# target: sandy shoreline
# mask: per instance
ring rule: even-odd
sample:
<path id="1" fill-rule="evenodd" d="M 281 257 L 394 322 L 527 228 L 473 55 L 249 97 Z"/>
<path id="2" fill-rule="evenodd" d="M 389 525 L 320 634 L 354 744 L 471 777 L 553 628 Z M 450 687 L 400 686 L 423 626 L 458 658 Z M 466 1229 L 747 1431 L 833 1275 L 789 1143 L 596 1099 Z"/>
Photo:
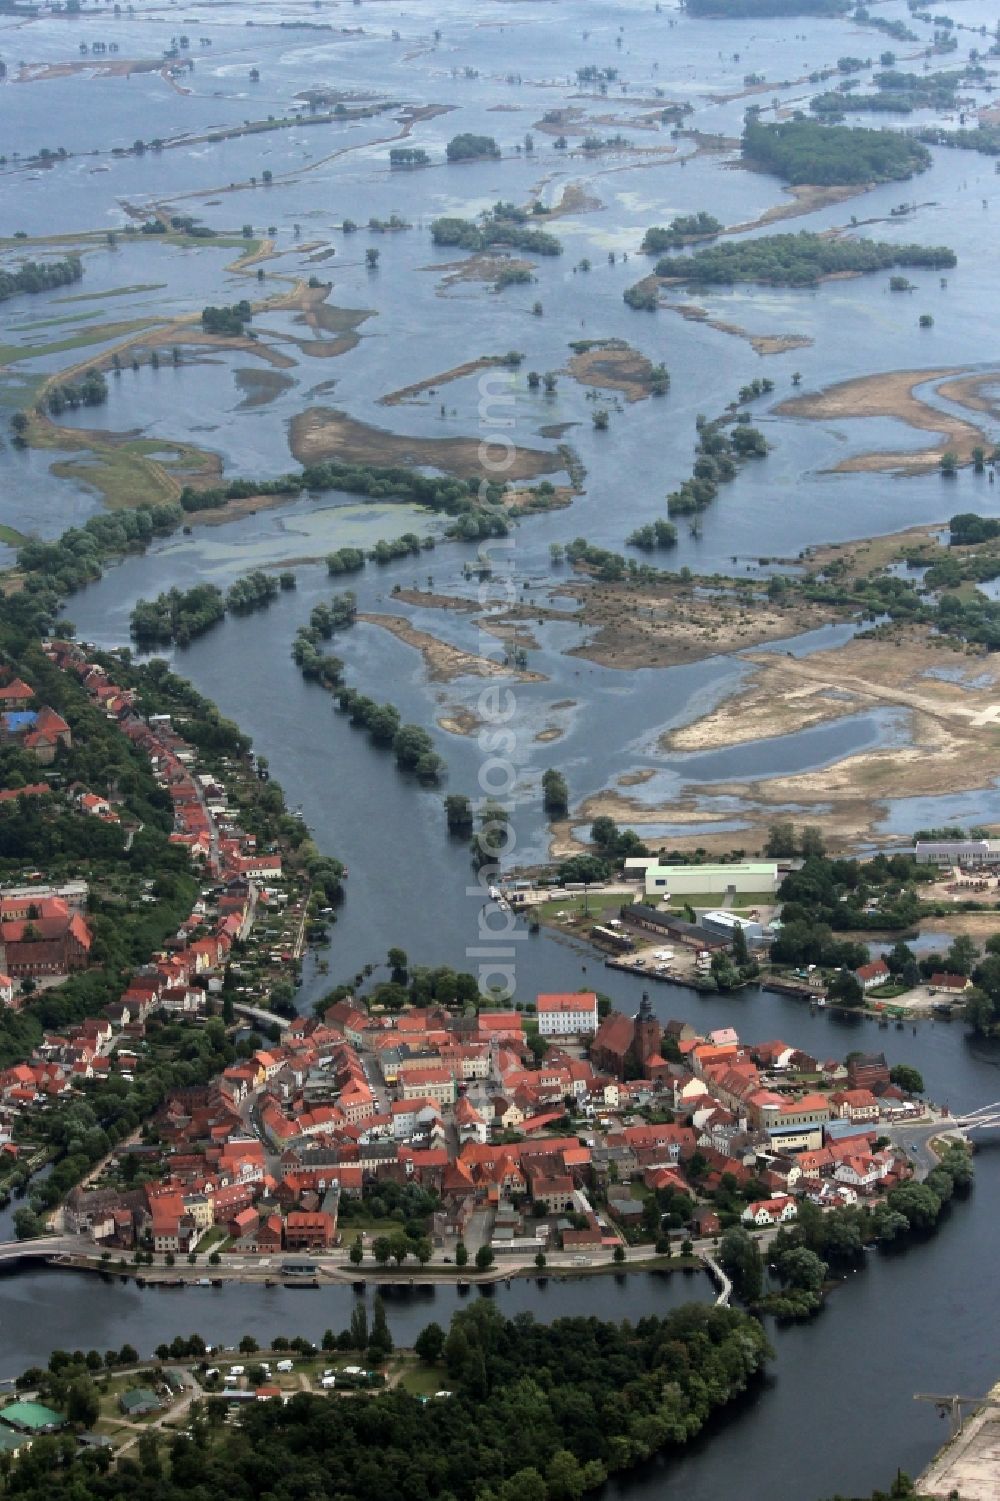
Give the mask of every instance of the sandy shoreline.
<path id="1" fill-rule="evenodd" d="M 670 302 L 661 302 L 662 308 L 679 313 L 685 320 L 702 323 L 716 330 L 742 339 L 749 343 L 756 353 L 763 355 L 781 354 L 799 348 L 811 346 L 815 341 L 810 337 L 798 334 L 774 334 L 760 335 L 752 333 L 738 325 L 712 318 L 707 310 L 695 304 Z"/>
<path id="2" fill-rule="evenodd" d="M 547 681 L 543 674 L 507 667 L 501 662 L 465 651 L 415 627 L 402 616 L 365 612 L 359 612 L 356 620 L 379 626 L 421 653 L 432 680 L 449 681 L 464 676 L 497 677 L 520 681 Z"/>
<path id="3" fill-rule="evenodd" d="M 1000 774 L 1000 660 L 956 651 L 916 626 L 893 636 L 859 640 L 803 658 L 750 655 L 754 673 L 706 715 L 661 737 L 661 750 L 711 751 L 794 734 L 818 723 L 887 707 L 903 711 L 902 742 L 847 754 L 820 769 L 775 776 L 688 785 L 673 800 L 649 802 L 627 791 L 657 774 L 648 768 L 624 772 L 613 787 L 587 799 L 574 813 L 573 824 L 586 823 L 603 814 L 635 826 L 665 824 L 698 826 L 697 834 L 675 833 L 653 841 L 680 849 L 701 846 L 710 851 L 762 848 L 769 824 L 795 808 L 795 821 L 819 825 L 833 849 L 856 847 L 859 841 L 896 844 L 899 837 L 879 831 L 887 806 L 897 799 L 965 793 L 991 786 Z M 565 854 L 579 848 L 568 823 L 555 830 L 552 853 Z M 705 829 L 716 822 L 740 826 L 715 834 Z"/>
<path id="4" fill-rule="evenodd" d="M 827 421 L 873 417 L 892 417 L 919 431 L 933 434 L 940 440 L 929 448 L 906 452 L 867 452 L 847 458 L 833 466 L 833 472 L 896 471 L 910 475 L 935 471 L 945 451 L 954 452 L 960 463 L 970 462 L 974 446 L 990 446 L 988 436 L 972 423 L 931 406 L 916 394 L 916 387 L 962 375 L 962 371 L 951 366 L 921 370 L 897 370 L 845 380 L 818 391 L 788 398 L 774 408 L 775 415 Z M 989 376 L 953 380 L 947 392 L 954 401 L 971 407 L 968 397 L 975 394 L 974 386 L 984 384 Z"/>
<path id="5" fill-rule="evenodd" d="M 290 447 L 296 460 L 305 465 L 330 461 L 365 466 L 431 467 L 465 480 L 482 476 L 484 460 L 481 439 L 471 437 L 439 438 L 415 438 L 371 426 L 330 408 L 311 407 L 293 416 L 290 426 Z M 511 480 L 526 480 L 561 471 L 564 467 L 563 455 L 526 447 L 514 447 L 504 478 Z"/>
<path id="6" fill-rule="evenodd" d="M 653 363 L 621 339 L 595 340 L 594 347 L 574 353 L 563 372 L 579 383 L 596 389 L 611 390 L 621 393 L 630 404 L 652 396 L 651 380 L 653 369 Z"/>
<path id="7" fill-rule="evenodd" d="M 596 583 L 564 583 L 558 591 L 581 599 L 579 611 L 561 614 L 591 632 L 588 638 L 566 652 L 570 656 L 578 656 L 621 671 L 678 665 L 749 648 L 771 640 L 788 638 L 839 618 L 844 612 L 800 601 L 786 609 L 764 602 L 749 607 L 740 603 L 734 591 L 729 597 L 699 597 L 686 585 L 619 585 Z"/>

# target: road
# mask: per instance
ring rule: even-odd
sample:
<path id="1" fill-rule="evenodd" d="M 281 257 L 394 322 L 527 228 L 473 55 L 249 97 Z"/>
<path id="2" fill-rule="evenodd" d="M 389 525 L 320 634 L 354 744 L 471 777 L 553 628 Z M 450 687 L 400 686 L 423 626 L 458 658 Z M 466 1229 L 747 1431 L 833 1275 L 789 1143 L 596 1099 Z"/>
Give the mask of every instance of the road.
<path id="1" fill-rule="evenodd" d="M 879 1129 L 895 1145 L 904 1150 L 912 1164 L 917 1178 L 922 1179 L 939 1164 L 929 1145 L 933 1138 L 949 1135 L 961 1140 L 966 1140 L 965 1133 L 956 1128 L 949 1118 L 936 1116 L 931 1122 L 888 1124 Z"/>
<path id="2" fill-rule="evenodd" d="M 0 1242 L 0 1262 L 26 1258 L 40 1259 L 57 1255 L 94 1253 L 96 1249 L 94 1242 L 84 1236 L 68 1235 L 61 1235 L 25 1241 Z"/>

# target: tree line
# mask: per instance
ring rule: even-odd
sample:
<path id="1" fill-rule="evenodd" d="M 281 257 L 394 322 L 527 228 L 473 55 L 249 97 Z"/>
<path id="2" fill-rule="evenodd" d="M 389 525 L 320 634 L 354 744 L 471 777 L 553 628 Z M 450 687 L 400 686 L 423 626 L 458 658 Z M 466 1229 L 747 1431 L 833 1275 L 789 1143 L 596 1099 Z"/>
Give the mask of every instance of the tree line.
<path id="1" fill-rule="evenodd" d="M 830 275 L 849 273 L 868 273 L 896 266 L 925 266 L 940 269 L 954 266 L 958 261 L 954 251 L 945 246 L 901 245 L 865 239 L 833 239 L 807 230 L 715 245 L 690 256 L 664 258 L 656 265 L 657 276 L 675 278 L 696 285 L 726 285 L 749 282 L 796 286 L 811 285 Z"/>
<path id="2" fill-rule="evenodd" d="M 61 260 L 40 262 L 27 260 L 16 270 L 0 269 L 0 302 L 20 293 L 38 293 L 74 283 L 83 278 L 83 265 L 80 257 L 74 255 Z"/>
<path id="3" fill-rule="evenodd" d="M 865 129 L 823 124 L 803 118 L 770 124 L 751 121 L 746 126 L 742 142 L 743 159 L 776 174 L 792 184 L 831 185 L 903 180 L 930 167 L 931 157 L 926 147 L 911 137 L 886 129 Z"/>
<path id="4" fill-rule="evenodd" d="M 86 1450 L 43 1435 L 13 1464 L 7 1488 L 25 1501 L 130 1501 L 138 1491 L 155 1493 L 158 1501 L 188 1501 L 191 1495 L 266 1494 L 282 1498 L 314 1491 L 355 1501 L 382 1501 L 386 1495 L 451 1498 L 455 1501 L 575 1501 L 614 1474 L 628 1472 L 663 1450 L 681 1448 L 694 1438 L 711 1418 L 758 1382 L 770 1353 L 760 1324 L 742 1312 L 691 1303 L 662 1318 L 645 1316 L 632 1326 L 579 1317 L 540 1325 L 529 1314 L 506 1320 L 492 1304 L 483 1301 L 454 1315 L 446 1338 L 420 1338 L 422 1358 L 443 1364 L 452 1400 L 427 1403 L 399 1388 L 342 1403 L 301 1391 L 284 1403 L 249 1403 L 232 1424 L 225 1421 L 228 1404 L 214 1397 L 192 1408 L 188 1434 L 176 1434 L 163 1445 L 143 1444 L 112 1468 L 107 1451 Z M 384 1348 L 372 1328 L 361 1331 L 359 1314 L 353 1340 L 363 1333 L 377 1358 Z"/>

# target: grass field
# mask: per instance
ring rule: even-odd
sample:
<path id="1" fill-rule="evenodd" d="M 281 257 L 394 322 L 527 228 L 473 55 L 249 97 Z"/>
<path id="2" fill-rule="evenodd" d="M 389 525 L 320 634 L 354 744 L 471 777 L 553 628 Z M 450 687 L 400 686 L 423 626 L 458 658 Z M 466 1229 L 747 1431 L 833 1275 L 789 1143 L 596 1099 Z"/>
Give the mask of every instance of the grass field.
<path id="1" fill-rule="evenodd" d="M 599 923 L 607 917 L 615 917 L 623 903 L 630 903 L 631 897 L 620 893 L 603 895 L 565 894 L 528 909 L 528 916 L 537 916 L 542 921 L 551 923 L 560 921 L 559 914 L 576 920 L 589 916 L 590 920 Z"/>
<path id="2" fill-rule="evenodd" d="M 112 289 L 101 292 L 83 292 L 53 300 L 58 303 L 67 304 L 135 294 L 163 289 L 166 285 L 162 283 L 139 283 Z"/>
<path id="3" fill-rule="evenodd" d="M 95 344 L 108 342 L 159 325 L 159 320 L 144 318 L 92 325 L 77 334 L 43 344 L 35 345 L 0 344 L 0 364 L 9 365 L 42 357 L 81 349 Z"/>
<path id="4" fill-rule="evenodd" d="M 340 1221 L 339 1227 L 346 1244 L 352 1244 L 358 1233 L 374 1235 L 390 1235 L 403 1230 L 404 1226 L 400 1221 L 390 1218 L 377 1218 L 369 1215 L 352 1213 L 350 1217 Z"/>
<path id="5" fill-rule="evenodd" d="M 417 1396 L 433 1396 L 436 1391 L 448 1389 L 448 1378 L 444 1367 L 440 1365 L 428 1366 L 412 1357 L 392 1360 L 388 1372 L 390 1381 L 394 1380 L 396 1371 L 401 1372 L 396 1383 L 400 1389 Z"/>
<path id="6" fill-rule="evenodd" d="M 59 460 L 52 465 L 52 474 L 87 485 L 97 491 L 110 509 L 130 508 L 146 501 L 152 503 L 176 501 L 181 487 L 166 471 L 175 467 L 200 467 L 204 457 L 199 449 L 165 440 L 134 439 L 121 444 L 106 444 L 88 438 L 77 445 L 89 451 L 87 456 L 70 460 Z M 149 455 L 173 449 L 177 456 L 173 460 L 152 459 Z M 66 432 L 60 429 L 55 442 L 61 436 Z"/>
<path id="7" fill-rule="evenodd" d="M 30 333 L 36 329 L 64 326 L 73 323 L 80 323 L 99 315 L 100 309 L 65 314 L 54 318 L 40 319 L 11 326 L 13 331 Z"/>

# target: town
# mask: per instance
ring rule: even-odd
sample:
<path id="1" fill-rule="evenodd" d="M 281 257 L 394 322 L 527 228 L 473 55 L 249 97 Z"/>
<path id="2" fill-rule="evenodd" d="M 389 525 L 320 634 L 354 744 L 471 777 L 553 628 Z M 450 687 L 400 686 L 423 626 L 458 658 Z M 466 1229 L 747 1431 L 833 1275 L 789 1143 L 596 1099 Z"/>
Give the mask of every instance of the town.
<path id="1" fill-rule="evenodd" d="M 192 1035 L 208 1048 L 200 1076 L 146 1098 L 142 1119 L 121 1118 L 112 1132 L 91 1111 L 99 1145 L 56 1183 L 64 1191 L 15 1217 L 19 1235 L 51 1237 L 53 1254 L 104 1267 L 142 1264 L 160 1278 L 209 1264 L 214 1274 L 264 1278 L 412 1274 L 415 1268 L 496 1276 L 550 1265 L 581 1268 L 701 1253 L 735 1224 L 762 1230 L 792 1221 L 803 1198 L 825 1210 L 883 1200 L 915 1172 L 892 1132 L 901 1124 L 934 1121 L 915 1070 L 888 1066 L 882 1054 L 819 1060 L 778 1039 L 749 1046 L 730 1027 L 699 1034 L 689 1023 L 659 1021 L 647 993 L 633 1018 L 593 990 L 543 995 L 501 1008 L 477 996 L 470 976 L 451 976 L 427 1004 L 416 999 L 403 952 L 390 950 L 392 981 L 365 998 L 343 985 L 309 1018 L 268 1010 L 326 895 L 289 880 L 280 846 L 242 828 L 220 762 L 184 739 L 169 713 L 140 711 L 140 696 L 72 641 L 45 642 L 46 662 L 81 686 L 88 700 L 143 759 L 171 812 L 167 843 L 198 877 L 191 910 L 97 1013 L 44 1031 L 25 1058 L 0 1071 L 0 1157 L 23 1192 L 35 1167 L 60 1151 L 53 1116 L 143 1082 L 163 1042 Z M 85 879 L 51 880 L 37 879 L 0 891 L 1 984 L 8 1012 L 32 1014 L 40 998 L 94 962 Z M 71 745 L 70 725 L 52 709 L 5 709 L 5 732 L 55 767 L 54 734 Z M 138 837 L 123 798 L 73 782 L 60 794 L 75 813 L 99 821 L 115 841 Z M 762 926 L 719 911 L 694 938 L 739 965 L 762 936 Z M 688 870 L 707 892 L 777 880 L 777 863 Z M 676 875 L 655 860 L 628 860 L 653 899 Z M 692 925 L 637 903 L 635 917 L 691 943 Z M 20 808 L 55 797 L 49 783 L 27 783 L 2 795 Z M 5 705 L 38 703 L 32 685 L 13 675 L 0 690 Z M 246 956 L 255 949 L 273 968 L 262 977 Z M 27 743 L 47 724 L 45 744 Z"/>
<path id="2" fill-rule="evenodd" d="M 320 1017 L 289 1022 L 279 1041 L 224 1069 L 216 1081 L 170 1094 L 143 1136 L 103 1164 L 95 1186 L 73 1189 L 53 1220 L 58 1230 L 86 1237 L 105 1264 L 117 1254 L 172 1268 L 179 1259 L 275 1278 L 388 1266 L 518 1270 L 553 1265 L 582 1266 L 692 1250 L 736 1223 L 759 1228 L 787 1223 L 803 1196 L 824 1209 L 882 1198 L 913 1174 L 907 1155 L 884 1135 L 892 1125 L 928 1119 L 924 1105 L 892 1080 L 893 1073 L 912 1088 L 911 1069 L 890 1070 L 882 1054 L 818 1061 L 778 1040 L 745 1047 L 731 1028 L 700 1037 L 687 1023 L 660 1024 L 646 1000 L 634 1019 L 611 1010 L 602 1018 L 595 992 L 540 996 L 526 1012 L 482 1010 L 472 1019 L 435 1006 L 376 1016 L 354 999 L 339 1000 Z M 169 975 L 150 975 L 134 998 L 135 1020 L 126 1001 L 70 1041 L 92 1067 L 120 1066 L 121 1042 L 177 984 Z M 52 1088 L 54 1059 L 9 1069 L 0 1079 L 5 1110 L 30 1112 L 40 1089 Z M 307 1262 L 282 1261 L 282 1253 L 310 1253 Z"/>

